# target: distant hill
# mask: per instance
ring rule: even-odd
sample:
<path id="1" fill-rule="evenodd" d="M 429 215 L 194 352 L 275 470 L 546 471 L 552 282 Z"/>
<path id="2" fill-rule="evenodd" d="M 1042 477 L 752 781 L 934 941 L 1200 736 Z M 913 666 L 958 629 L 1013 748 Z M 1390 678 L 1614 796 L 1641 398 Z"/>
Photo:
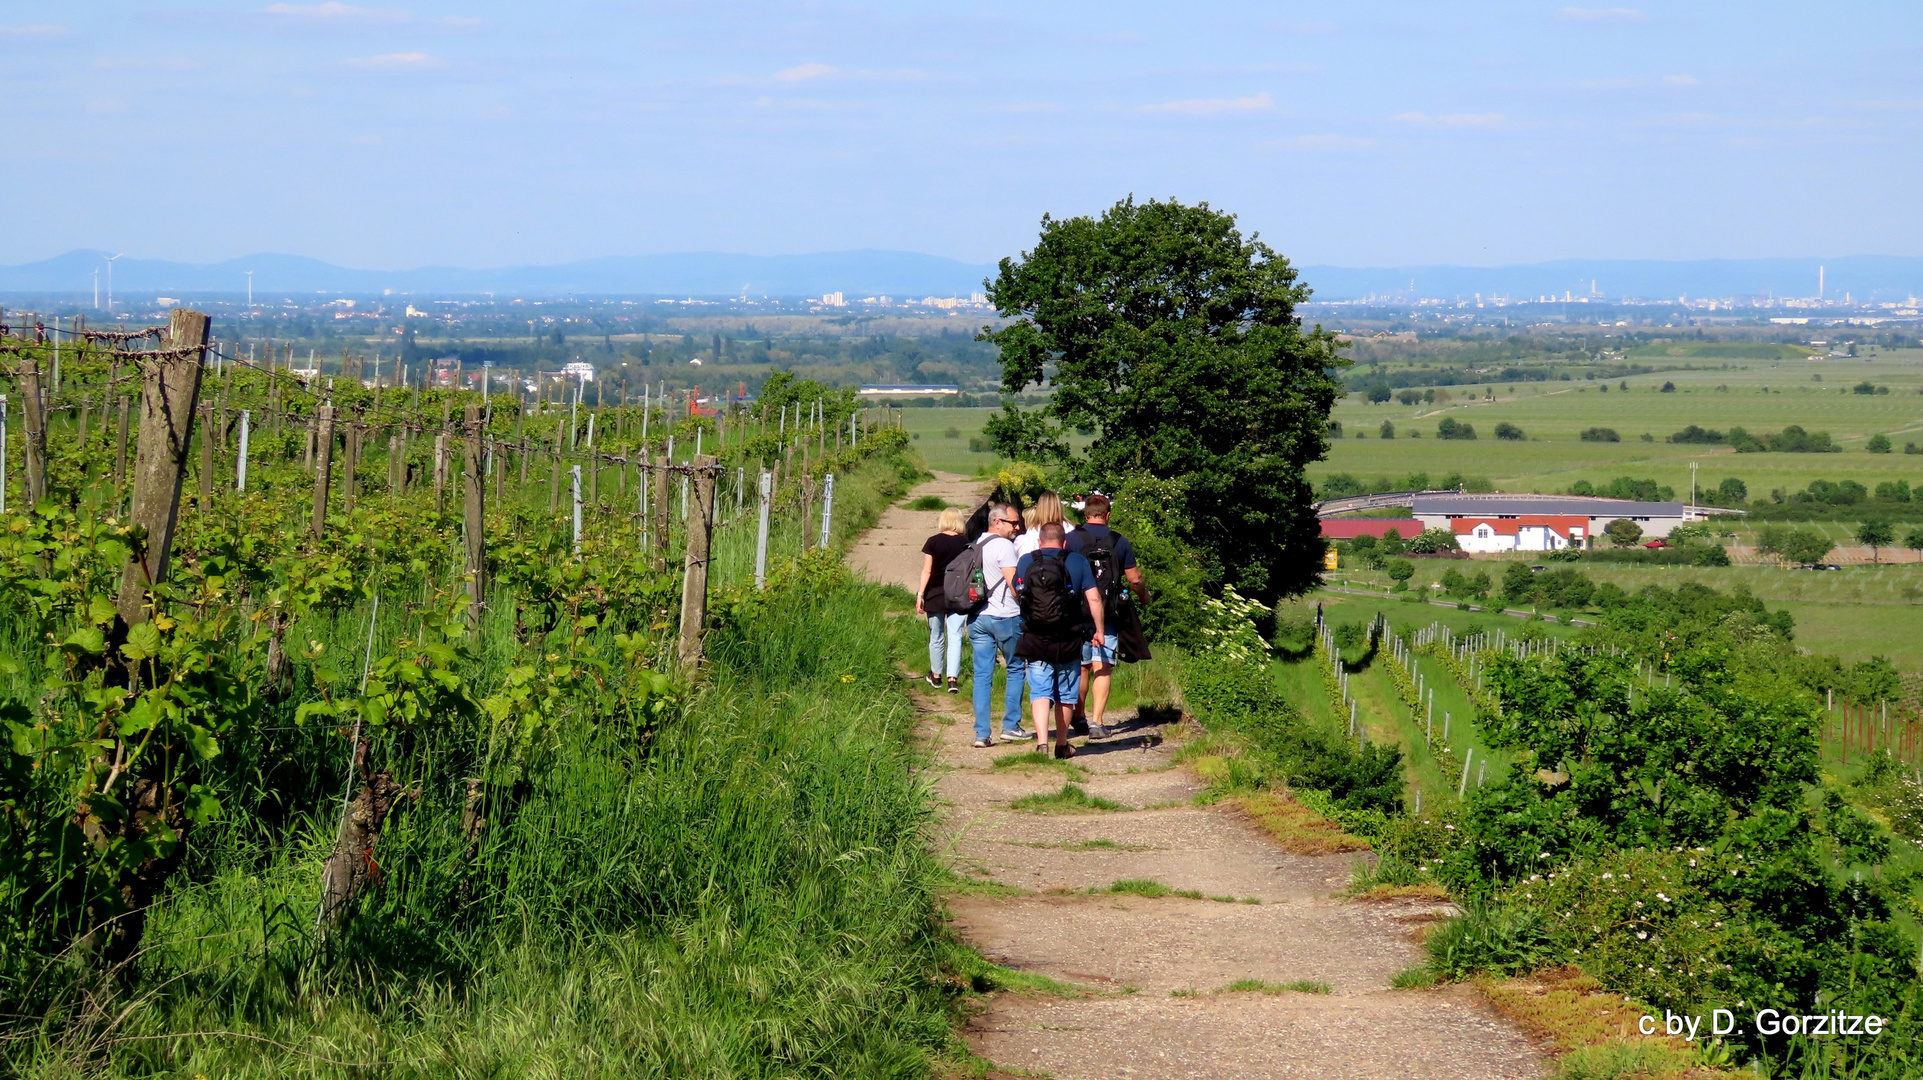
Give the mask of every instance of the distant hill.
<path id="1" fill-rule="evenodd" d="M 609 257 L 552 265 L 477 269 L 426 267 L 403 270 L 357 270 L 295 255 L 263 253 L 206 265 L 124 257 L 114 264 L 114 289 L 126 293 L 242 293 L 251 268 L 257 295 L 331 293 L 526 296 L 585 295 L 806 297 L 840 290 L 851 299 L 877 294 L 903 298 L 968 295 L 995 271 L 995 267 L 905 251 L 859 250 L 810 254 L 767 256 L 701 252 Z M 1923 258 L 1889 256 L 1737 260 L 1569 260 L 1497 267 L 1435 266 L 1362 268 L 1307 264 L 1300 271 L 1318 300 L 1444 298 L 1587 295 L 1592 285 L 1610 300 L 1816 295 L 1818 267 L 1825 267 L 1825 293 L 1829 298 L 1896 299 L 1923 293 Z M 37 262 L 0 267 L 0 293 L 89 294 L 102 260 L 97 252 L 78 250 Z"/>
<path id="2" fill-rule="evenodd" d="M 895 297 L 964 296 L 979 290 L 994 267 L 910 252 L 862 250 L 785 256 L 693 253 L 609 257 L 562 264 L 474 270 L 436 266 L 394 271 L 347 269 L 302 256 L 262 253 L 205 265 L 123 257 L 113 267 L 115 292 L 244 293 L 247 287 L 246 271 L 253 270 L 255 296 L 307 293 L 377 294 L 390 289 L 397 293 L 442 295 L 494 293 L 498 296 L 589 295 L 804 297 L 839 291 L 853 298 L 883 294 Z M 76 250 L 47 260 L 0 268 L 0 293 L 92 293 L 95 268 L 105 269 L 99 252 Z"/>

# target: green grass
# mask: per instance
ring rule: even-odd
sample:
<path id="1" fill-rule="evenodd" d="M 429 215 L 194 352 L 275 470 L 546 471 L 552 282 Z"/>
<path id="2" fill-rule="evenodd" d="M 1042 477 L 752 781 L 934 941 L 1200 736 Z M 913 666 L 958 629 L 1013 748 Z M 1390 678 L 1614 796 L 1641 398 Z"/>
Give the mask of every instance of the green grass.
<path id="1" fill-rule="evenodd" d="M 1090 794 L 1083 788 L 1073 783 L 1066 783 L 1059 792 L 1026 796 L 1012 801 L 1009 805 L 1014 810 L 1044 814 L 1065 814 L 1122 811 L 1132 809 L 1118 802 Z"/>
<path id="2" fill-rule="evenodd" d="M 924 495 L 911 500 L 906 504 L 906 508 L 915 511 L 937 511 L 947 508 L 950 504 L 941 497 L 932 495 Z"/>
<path id="3" fill-rule="evenodd" d="M 1085 780 L 1089 770 L 1071 760 L 1056 759 L 1052 755 L 1040 753 L 1025 748 L 1014 752 L 1006 753 L 994 759 L 992 767 L 997 770 L 1020 770 L 1060 772 L 1069 780 Z"/>
<path id="4" fill-rule="evenodd" d="M 1160 850 L 1166 849 L 1153 845 L 1131 844 L 1102 838 L 1071 842 L 1026 842 L 1023 846 L 1046 849 L 1070 851 L 1113 851 L 1136 852 Z"/>
<path id="5" fill-rule="evenodd" d="M 1272 995 L 1284 993 L 1331 994 L 1333 989 L 1328 982 L 1319 980 L 1299 980 L 1283 983 L 1274 983 L 1252 978 L 1247 978 L 1234 981 L 1223 987 L 1217 993 L 1257 992 Z"/>
<path id="6" fill-rule="evenodd" d="M 1106 887 L 1094 887 L 1083 891 L 1090 894 L 1126 894 L 1150 899 L 1169 897 L 1204 900 L 1227 903 L 1260 904 L 1259 898 L 1239 898 L 1231 896 L 1211 896 L 1196 890 L 1175 888 L 1150 879 L 1128 879 L 1117 881 Z"/>
<path id="7" fill-rule="evenodd" d="M 1464 388 L 1446 388 L 1455 400 L 1443 405 L 1371 405 L 1350 394 L 1334 412 L 1350 437 L 1334 441 L 1329 458 L 1309 469 L 1316 480 L 1336 472 L 1399 478 L 1421 470 L 1436 479 L 1452 471 L 1493 479 L 1501 491 L 1562 491 L 1577 479 L 1606 481 L 1620 475 L 1652 478 L 1688 497 L 1691 461 L 1700 463 L 1699 480 L 1712 486 L 1728 475 L 1745 480 L 1753 497 L 1766 496 L 1772 488 L 1803 489 L 1813 478 L 1855 479 L 1872 488 L 1882 480 L 1923 478 L 1923 460 L 1900 453 L 1904 441 L 1923 441 L 1923 350 L 1901 350 L 1859 359 L 1676 359 L 1700 369 L 1629 377 L 1629 392 L 1583 381 L 1495 384 L 1497 401 L 1469 404 Z M 1829 430 L 1846 448 L 1838 454 L 1736 454 L 1726 446 L 1674 445 L 1661 440 L 1690 423 L 1722 431 L 1737 425 L 1759 433 L 1798 424 L 1812 431 Z M 1474 425 L 1480 437 L 1474 441 L 1435 440 L 1435 424 L 1446 415 Z M 1617 429 L 1622 443 L 1585 443 L 1577 437 L 1583 429 L 1598 426 Z M 1899 452 L 1876 456 L 1862 451 L 1869 434 L 1888 433 Z M 1518 443 L 1495 441 L 1492 430 L 1499 421 L 1520 425 L 1530 440 Z M 1858 395 L 1848 390 L 1863 379 L 1891 387 L 1889 395 Z M 1377 439 L 1377 428 L 1385 418 L 1394 422 L 1401 438 Z M 1656 392 L 1665 380 L 1676 384 L 1676 393 Z M 1422 431 L 1422 439 L 1407 438 L 1411 429 Z M 1656 442 L 1639 441 L 1646 431 Z"/>
<path id="8" fill-rule="evenodd" d="M 607 1076 L 893 1076 L 923 1071 L 950 1046 L 954 990 L 937 978 L 965 958 L 937 929 L 934 905 L 944 874 L 925 844 L 931 809 L 914 768 L 913 709 L 894 676 L 901 621 L 881 617 L 898 599 L 875 587 L 845 586 L 821 593 L 798 590 L 754 619 L 711 635 L 708 681 L 642 756 L 630 731 L 579 732 L 484 833 L 479 853 L 463 854 L 457 801 L 437 797 L 442 780 L 391 822 L 379 853 L 386 882 L 371 893 L 360 916 L 324 950 L 308 934 L 333 818 L 306 822 L 273 846 L 244 821 L 202 834 L 196 856 L 221 866 L 171 891 L 153 910 L 134 994 L 46 1003 L 46 1025 L 7 1051 L 15 1074 L 279 1077 L 534 1075 Z M 76 970 L 53 972 L 77 991 Z"/>

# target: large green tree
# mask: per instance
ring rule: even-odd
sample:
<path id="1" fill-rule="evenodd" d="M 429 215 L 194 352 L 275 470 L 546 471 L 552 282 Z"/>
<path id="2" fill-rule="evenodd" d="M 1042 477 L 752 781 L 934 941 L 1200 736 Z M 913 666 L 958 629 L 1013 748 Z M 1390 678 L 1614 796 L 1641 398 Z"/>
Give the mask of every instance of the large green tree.
<path id="1" fill-rule="evenodd" d="M 1302 592 L 1319 581 L 1323 545 L 1304 466 L 1325 456 L 1329 411 L 1343 390 L 1331 371 L 1342 365 L 1332 333 L 1304 328 L 1294 310 L 1311 294 L 1289 262 L 1253 236 L 1243 238 L 1231 216 L 1210 206 L 1127 199 L 1096 218 L 1043 219 L 1038 244 L 1018 259 L 1003 259 L 987 295 L 1008 322 L 982 335 L 1000 348 L 1005 394 L 1039 384 L 1053 391 L 1049 404 L 1032 413 L 1008 405 L 986 430 L 999 452 L 1028 460 L 1067 460 L 1080 482 L 1118 486 L 1133 474 L 1172 481 L 1209 577 L 1263 601 Z M 1070 428 L 1095 434 L 1084 455 L 1072 454 L 1063 433 Z"/>

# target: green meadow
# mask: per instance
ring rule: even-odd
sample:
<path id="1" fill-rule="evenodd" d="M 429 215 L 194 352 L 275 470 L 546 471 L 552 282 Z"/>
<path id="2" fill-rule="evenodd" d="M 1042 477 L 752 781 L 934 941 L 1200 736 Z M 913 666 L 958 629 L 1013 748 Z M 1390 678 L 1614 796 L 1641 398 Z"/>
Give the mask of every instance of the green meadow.
<path id="1" fill-rule="evenodd" d="M 1882 480 L 1923 480 L 1923 456 L 1902 454 L 1904 442 L 1923 440 L 1923 350 L 1897 350 L 1858 359 L 1814 357 L 1801 360 L 1634 356 L 1633 361 L 1654 367 L 1693 365 L 1695 370 L 1663 370 L 1624 379 L 1499 383 L 1441 388 L 1451 399 L 1430 404 L 1370 404 L 1359 394 L 1348 395 L 1333 413 L 1347 436 L 1335 442 L 1327 459 L 1309 470 L 1317 480 L 1345 471 L 1365 480 L 1426 472 L 1434 480 L 1452 472 L 1489 479 L 1501 491 L 1561 492 L 1577 480 L 1606 481 L 1622 475 L 1653 479 L 1687 497 L 1691 462 L 1699 463 L 1698 482 L 1710 487 L 1729 475 L 1744 480 L 1753 498 L 1766 497 L 1772 489 L 1801 490 L 1813 479 L 1854 479 L 1873 489 Z M 1663 440 L 1690 424 L 1723 432 L 1735 425 L 1757 435 L 1794 425 L 1831 434 L 1843 450 L 1830 454 L 1737 453 L 1728 446 L 1672 444 Z M 1437 440 L 1436 427 L 1447 416 L 1475 427 L 1475 440 Z M 1890 437 L 1895 453 L 1869 454 L 1864 446 L 1878 432 Z M 1505 422 L 1523 429 L 1525 440 L 1496 440 L 1494 427 Z M 1583 441 L 1585 429 L 1613 428 L 1621 442 Z M 1888 394 L 1860 394 L 1852 388 L 1866 380 Z M 1379 438 L 1382 422 L 1393 423 L 1397 438 Z"/>

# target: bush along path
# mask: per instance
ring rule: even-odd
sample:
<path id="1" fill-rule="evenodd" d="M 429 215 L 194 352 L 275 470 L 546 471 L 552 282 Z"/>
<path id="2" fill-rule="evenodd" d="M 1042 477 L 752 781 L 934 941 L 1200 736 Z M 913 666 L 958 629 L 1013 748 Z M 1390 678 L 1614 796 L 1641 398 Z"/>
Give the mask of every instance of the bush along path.
<path id="1" fill-rule="evenodd" d="M 1340 897 L 1364 854 L 1296 855 L 1284 848 L 1332 852 L 1360 846 L 1286 798 L 1219 799 L 1211 781 L 1237 772 L 1240 760 L 1173 708 L 1144 706 L 1110 714 L 1117 734 L 1063 762 L 1039 758 L 1025 743 L 975 750 L 968 699 L 918 690 L 942 824 L 937 838 L 957 884 L 945 903 L 953 932 L 988 959 L 1016 972 L 971 1015 L 963 1035 L 991 1069 L 1057 1078 L 1164 1077 L 1536 1077 L 1545 1069 L 1533 1044 L 1465 987 L 1395 991 L 1391 980 L 1423 958 L 1417 936 L 1447 910 L 1429 901 L 1350 902 Z M 851 557 L 858 566 L 883 565 L 864 539 Z M 912 590 L 912 576 L 892 580 Z"/>

